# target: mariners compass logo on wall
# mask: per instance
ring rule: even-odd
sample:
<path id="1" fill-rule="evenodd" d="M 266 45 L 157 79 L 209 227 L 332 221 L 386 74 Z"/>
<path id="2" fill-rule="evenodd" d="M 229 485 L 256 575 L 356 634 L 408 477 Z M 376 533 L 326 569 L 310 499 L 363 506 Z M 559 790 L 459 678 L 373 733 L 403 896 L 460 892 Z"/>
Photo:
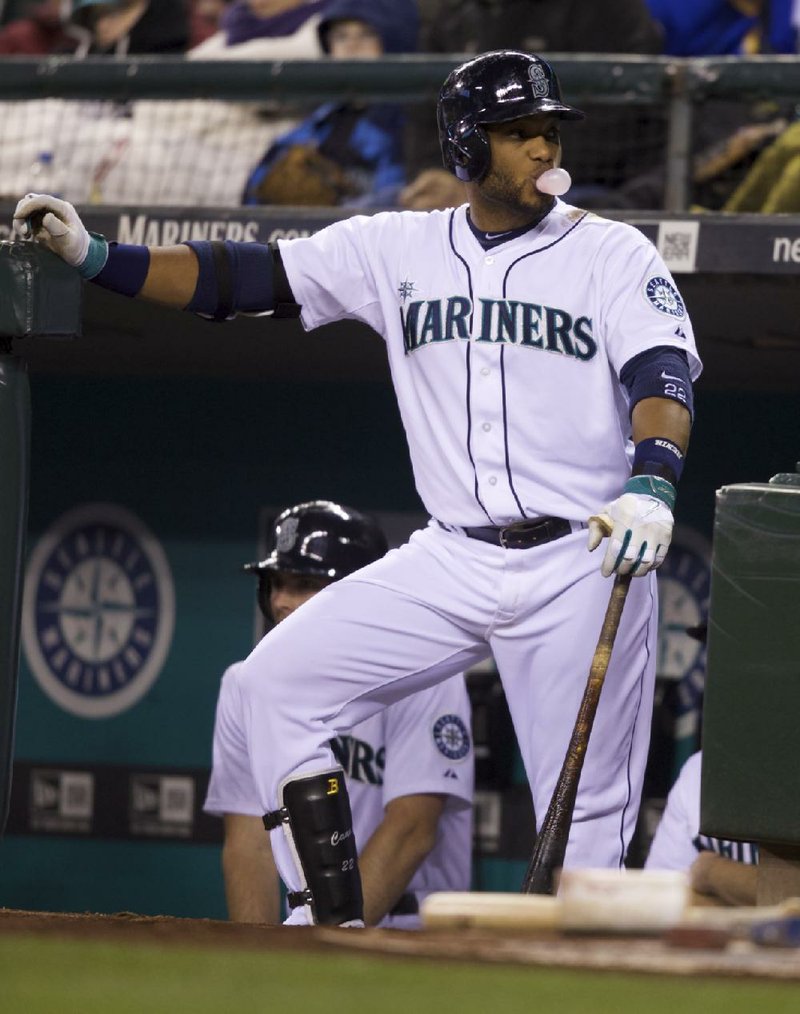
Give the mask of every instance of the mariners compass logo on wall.
<path id="1" fill-rule="evenodd" d="M 43 691 L 66 711 L 84 718 L 101 718 L 117 714 L 137 703 L 159 675 L 172 639 L 175 611 L 173 582 L 167 559 L 158 541 L 136 516 L 115 504 L 94 503 L 81 506 L 60 516 L 46 531 L 32 552 L 26 575 L 22 628 L 23 645 L 30 669 Z"/>

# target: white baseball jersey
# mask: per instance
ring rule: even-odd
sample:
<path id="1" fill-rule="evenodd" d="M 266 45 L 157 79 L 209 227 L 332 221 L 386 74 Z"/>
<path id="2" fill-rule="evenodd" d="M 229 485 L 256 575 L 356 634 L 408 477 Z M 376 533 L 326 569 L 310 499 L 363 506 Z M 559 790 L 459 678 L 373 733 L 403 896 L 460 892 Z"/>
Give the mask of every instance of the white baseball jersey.
<path id="1" fill-rule="evenodd" d="M 758 846 L 752 843 L 729 841 L 699 834 L 702 753 L 699 751 L 688 758 L 669 794 L 664 812 L 653 839 L 645 865 L 649 869 L 664 869 L 687 870 L 701 851 L 712 851 L 719 855 L 747 864 L 758 863 Z"/>
<path id="2" fill-rule="evenodd" d="M 485 252 L 468 225 L 466 208 L 432 213 L 392 212 L 349 218 L 305 239 L 279 242 L 281 254 L 306 329 L 347 317 L 366 322 L 385 338 L 393 380 L 410 450 L 417 489 L 429 513 L 440 521 L 463 526 L 499 524 L 543 514 L 582 521 L 619 494 L 630 473 L 629 406 L 617 374 L 633 356 L 655 346 L 672 346 L 687 352 L 693 379 L 701 368 L 684 303 L 656 247 L 635 228 L 585 212 L 560 202 L 532 231 Z"/>
<path id="3" fill-rule="evenodd" d="M 363 848 L 383 819 L 385 807 L 397 797 L 427 793 L 443 794 L 448 797 L 439 824 L 436 844 L 412 877 L 407 889 L 421 899 L 432 891 L 467 891 L 471 881 L 472 804 L 474 785 L 474 759 L 470 729 L 470 706 L 463 677 L 458 676 L 395 704 L 332 740 L 333 755 L 345 771 L 352 811 L 354 832 L 359 849 Z M 223 677 L 217 705 L 213 745 L 213 764 L 204 810 L 218 816 L 228 813 L 263 816 L 248 759 L 240 681 L 242 663 L 229 666 Z M 381 924 L 408 926 L 417 922 L 406 917 L 388 918 Z"/>
<path id="4" fill-rule="evenodd" d="M 395 701 L 467 669 L 492 653 L 501 676 L 539 820 L 547 809 L 567 747 L 612 587 L 586 546 L 585 520 L 623 492 L 632 452 L 629 398 L 618 374 L 633 357 L 657 346 L 685 350 L 693 378 L 701 368 L 684 302 L 656 249 L 639 231 L 558 202 L 536 227 L 486 251 L 470 229 L 466 207 L 431 213 L 393 212 L 339 221 L 311 237 L 280 243 L 283 262 L 306 329 L 344 318 L 363 320 L 383 336 L 420 496 L 435 521 L 377 562 L 325 589 L 268 634 L 244 663 L 242 678 L 251 766 L 263 812 L 277 808 L 283 781 L 334 766 L 328 741 L 340 727 L 353 727 Z M 658 611 L 655 572 L 631 581 L 584 765 L 565 860 L 566 866 L 621 867 L 636 823 L 650 734 Z M 527 549 L 508 549 L 471 538 L 462 529 L 551 515 L 570 522 L 560 537 Z M 302 883 L 287 843 L 272 839 L 280 874 L 295 891 Z M 668 397 L 676 379 L 662 370 L 663 393 Z"/>

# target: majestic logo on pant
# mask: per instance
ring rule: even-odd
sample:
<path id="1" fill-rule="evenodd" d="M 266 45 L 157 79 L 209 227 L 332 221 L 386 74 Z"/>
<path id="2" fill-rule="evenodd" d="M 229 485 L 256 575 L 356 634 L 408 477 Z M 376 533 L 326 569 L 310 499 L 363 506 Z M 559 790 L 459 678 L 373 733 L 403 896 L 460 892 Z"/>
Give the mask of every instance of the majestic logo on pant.
<path id="1" fill-rule="evenodd" d="M 575 316 L 562 309 L 514 300 L 479 299 L 476 307 L 466 296 L 453 296 L 446 299 L 415 301 L 400 309 L 406 355 L 423 347 L 456 340 L 470 340 L 470 317 L 476 314 L 478 327 L 472 341 L 489 344 L 505 344 L 547 351 L 585 361 L 591 360 L 598 350 L 592 332 L 592 319 L 586 316 Z"/>

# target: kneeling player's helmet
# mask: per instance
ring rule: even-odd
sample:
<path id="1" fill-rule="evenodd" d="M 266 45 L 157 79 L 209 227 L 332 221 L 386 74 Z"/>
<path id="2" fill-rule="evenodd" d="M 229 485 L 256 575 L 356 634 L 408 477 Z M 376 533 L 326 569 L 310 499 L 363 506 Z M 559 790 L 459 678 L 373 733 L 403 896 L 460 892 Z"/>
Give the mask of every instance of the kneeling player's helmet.
<path id="1" fill-rule="evenodd" d="M 270 552 L 264 560 L 247 564 L 244 569 L 257 575 L 260 581 L 259 600 L 263 609 L 269 597 L 269 576 L 278 571 L 321 577 L 336 581 L 382 557 L 388 549 L 386 537 L 375 521 L 355 509 L 325 500 L 316 500 L 293 506 L 283 511 L 274 521 L 269 538 Z"/>
<path id="2" fill-rule="evenodd" d="M 538 56 L 512 50 L 500 50 L 481 55 L 461 65 L 450 73 L 440 91 L 437 108 L 438 127 L 444 165 L 461 180 L 467 182 L 480 181 L 488 171 L 491 159 L 490 141 L 482 125 L 505 122 L 534 114 L 552 114 L 564 119 L 582 119 L 585 115 L 581 111 L 563 102 L 557 77 L 551 66 Z"/>

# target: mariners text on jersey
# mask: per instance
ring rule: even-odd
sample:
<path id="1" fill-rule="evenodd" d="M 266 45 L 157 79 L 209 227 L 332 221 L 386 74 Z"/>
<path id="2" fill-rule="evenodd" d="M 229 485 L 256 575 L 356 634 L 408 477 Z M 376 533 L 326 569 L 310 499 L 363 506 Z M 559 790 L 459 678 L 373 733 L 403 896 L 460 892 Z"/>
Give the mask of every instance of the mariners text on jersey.
<path id="1" fill-rule="evenodd" d="M 505 343 L 543 350 L 587 361 L 596 355 L 597 345 L 592 335 L 592 320 L 587 316 L 574 317 L 564 309 L 513 300 L 500 300 L 480 298 L 478 311 L 480 328 L 474 340 L 478 342 L 501 344 Z M 406 354 L 430 344 L 470 338 L 470 320 L 474 311 L 472 301 L 464 295 L 432 300 L 415 301 L 400 310 Z"/>
<path id="2" fill-rule="evenodd" d="M 349 778 L 370 784 L 379 786 L 383 784 L 383 774 L 385 766 L 385 746 L 381 746 L 376 750 L 367 742 L 350 735 L 340 735 L 330 740 L 330 745 L 336 760 L 341 766 Z"/>

